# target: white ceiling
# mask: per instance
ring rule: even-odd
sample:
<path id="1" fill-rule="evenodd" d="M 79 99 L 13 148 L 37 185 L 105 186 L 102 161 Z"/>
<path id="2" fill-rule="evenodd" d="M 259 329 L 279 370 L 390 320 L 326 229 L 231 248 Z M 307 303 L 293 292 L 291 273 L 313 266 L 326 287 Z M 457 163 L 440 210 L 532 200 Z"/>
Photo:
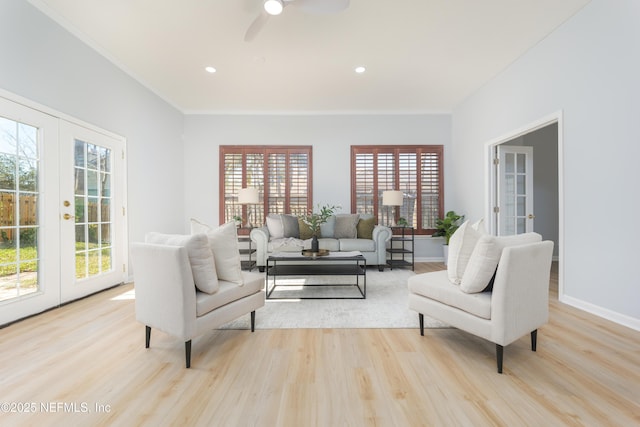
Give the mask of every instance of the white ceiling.
<path id="1" fill-rule="evenodd" d="M 282 15 L 271 18 L 252 42 L 244 42 L 244 33 L 262 9 L 262 0 L 29 0 L 33 4 L 177 108 L 186 113 L 299 112 L 447 112 L 546 36 L 591 0 L 351 0 L 349 8 L 335 15 L 310 15 L 295 7 L 286 7 Z M 359 65 L 366 66 L 367 72 L 359 76 L 352 70 Z M 215 66 L 218 71 L 214 74 L 207 73 L 204 66 Z"/>

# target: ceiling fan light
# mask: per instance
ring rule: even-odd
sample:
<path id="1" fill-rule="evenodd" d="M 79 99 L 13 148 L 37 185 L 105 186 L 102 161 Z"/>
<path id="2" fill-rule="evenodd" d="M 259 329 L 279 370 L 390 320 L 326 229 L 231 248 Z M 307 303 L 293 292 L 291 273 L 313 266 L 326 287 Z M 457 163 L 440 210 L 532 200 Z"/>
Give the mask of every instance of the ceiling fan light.
<path id="1" fill-rule="evenodd" d="M 283 4 L 282 0 L 266 0 L 264 4 L 264 8 L 267 13 L 271 15 L 279 15 L 283 10 Z"/>

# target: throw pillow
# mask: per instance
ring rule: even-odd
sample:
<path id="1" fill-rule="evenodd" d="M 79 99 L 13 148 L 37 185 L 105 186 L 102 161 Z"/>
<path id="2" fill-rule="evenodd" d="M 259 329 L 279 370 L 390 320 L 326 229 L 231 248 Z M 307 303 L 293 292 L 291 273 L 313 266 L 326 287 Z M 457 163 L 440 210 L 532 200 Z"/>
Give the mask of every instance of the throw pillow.
<path id="1" fill-rule="evenodd" d="M 334 238 L 335 234 L 336 219 L 335 215 L 331 215 L 325 223 L 320 225 L 320 236 L 317 237 L 330 238 Z"/>
<path id="2" fill-rule="evenodd" d="M 284 214 L 285 215 L 281 215 L 281 219 L 283 227 L 283 233 L 285 238 L 299 238 L 300 234 L 298 219 L 296 216 Z"/>
<path id="3" fill-rule="evenodd" d="M 227 281 L 243 285 L 243 281 L 236 225 L 232 222 L 226 223 L 216 228 L 211 227 L 192 219 L 191 222 L 191 231 L 207 229 L 206 234 L 213 256 L 217 273 L 218 279 Z"/>
<path id="4" fill-rule="evenodd" d="M 284 237 L 284 227 L 282 219 L 282 215 L 278 214 L 269 214 L 266 219 L 266 223 L 269 233 L 271 239 L 279 239 Z"/>
<path id="5" fill-rule="evenodd" d="M 150 243 L 186 247 L 195 285 L 197 289 L 208 294 L 212 294 L 218 291 L 219 287 L 218 279 L 213 254 L 209 246 L 208 240 L 205 234 L 183 235 L 174 235 L 151 232 L 146 234 L 145 241 Z"/>
<path id="6" fill-rule="evenodd" d="M 299 233 L 299 237 L 302 241 L 303 240 L 311 239 L 313 235 L 311 228 L 299 218 L 298 219 Z"/>
<path id="7" fill-rule="evenodd" d="M 488 234 L 485 227 L 484 223 L 484 219 L 480 219 L 471 225 L 472 228 L 477 231 L 481 234 L 483 235 L 487 235 Z"/>
<path id="8" fill-rule="evenodd" d="M 335 238 L 357 238 L 357 226 L 359 219 L 359 214 L 340 214 L 336 216 L 336 222 L 334 234 Z"/>
<path id="9" fill-rule="evenodd" d="M 364 239 L 371 239 L 373 238 L 372 234 L 376 224 L 376 220 L 375 216 L 370 218 L 360 218 L 357 225 L 357 238 Z"/>
<path id="10" fill-rule="evenodd" d="M 460 284 L 471 255 L 480 236 L 479 232 L 475 230 L 469 225 L 469 221 L 465 221 L 454 233 L 450 238 L 447 268 L 449 280 L 455 284 Z"/>
<path id="11" fill-rule="evenodd" d="M 492 278 L 496 270 L 501 254 L 501 248 L 494 237 L 489 235 L 483 235 L 479 239 L 474 248 L 461 280 L 460 285 L 460 289 L 466 293 L 476 293 L 481 292 L 486 289 Z"/>

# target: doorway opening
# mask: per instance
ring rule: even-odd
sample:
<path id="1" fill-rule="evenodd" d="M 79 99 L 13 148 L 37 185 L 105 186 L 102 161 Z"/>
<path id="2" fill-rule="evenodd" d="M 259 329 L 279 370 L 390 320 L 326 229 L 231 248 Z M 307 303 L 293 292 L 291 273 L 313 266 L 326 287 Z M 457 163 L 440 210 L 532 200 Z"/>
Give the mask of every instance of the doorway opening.
<path id="1" fill-rule="evenodd" d="M 558 262 L 558 288 L 559 296 L 563 296 L 563 230 L 564 218 L 563 211 L 562 112 L 558 112 L 509 133 L 486 144 L 487 197 L 486 206 L 489 232 L 494 235 L 511 234 L 527 231 L 533 231 L 542 235 L 543 240 L 554 240 L 554 260 Z M 505 158 L 504 152 L 511 153 L 512 163 L 505 179 L 506 164 L 502 163 L 502 169 L 498 168 L 500 155 Z M 524 159 L 531 162 L 526 170 Z M 526 184 L 530 184 L 528 190 L 524 190 Z M 518 164 L 520 157 L 523 161 Z"/>

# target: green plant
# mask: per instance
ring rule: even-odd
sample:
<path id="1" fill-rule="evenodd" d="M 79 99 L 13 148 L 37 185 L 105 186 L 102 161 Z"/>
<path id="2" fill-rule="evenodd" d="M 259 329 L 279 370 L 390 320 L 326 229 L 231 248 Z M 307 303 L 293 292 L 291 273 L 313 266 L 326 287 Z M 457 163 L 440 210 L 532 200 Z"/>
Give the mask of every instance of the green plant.
<path id="1" fill-rule="evenodd" d="M 440 218 L 436 220 L 436 230 L 433 234 L 433 237 L 444 237 L 445 241 L 445 245 L 448 245 L 451 237 L 458 228 L 463 220 L 465 215 L 460 215 L 452 211 L 448 211 L 444 218 Z"/>
<path id="2" fill-rule="evenodd" d="M 408 226 L 409 224 L 405 217 L 400 217 L 397 222 L 397 225 L 400 226 Z"/>
<path id="3" fill-rule="evenodd" d="M 242 216 L 238 215 L 235 215 L 232 217 L 235 222 L 241 224 L 242 222 Z"/>
<path id="4" fill-rule="evenodd" d="M 314 236 L 318 236 L 320 228 L 322 224 L 326 223 L 330 216 L 334 214 L 337 209 L 340 209 L 340 206 L 327 205 L 321 206 L 318 203 L 318 212 L 314 212 L 312 211 L 307 214 L 299 216 L 303 223 L 310 227 L 309 228 Z"/>

